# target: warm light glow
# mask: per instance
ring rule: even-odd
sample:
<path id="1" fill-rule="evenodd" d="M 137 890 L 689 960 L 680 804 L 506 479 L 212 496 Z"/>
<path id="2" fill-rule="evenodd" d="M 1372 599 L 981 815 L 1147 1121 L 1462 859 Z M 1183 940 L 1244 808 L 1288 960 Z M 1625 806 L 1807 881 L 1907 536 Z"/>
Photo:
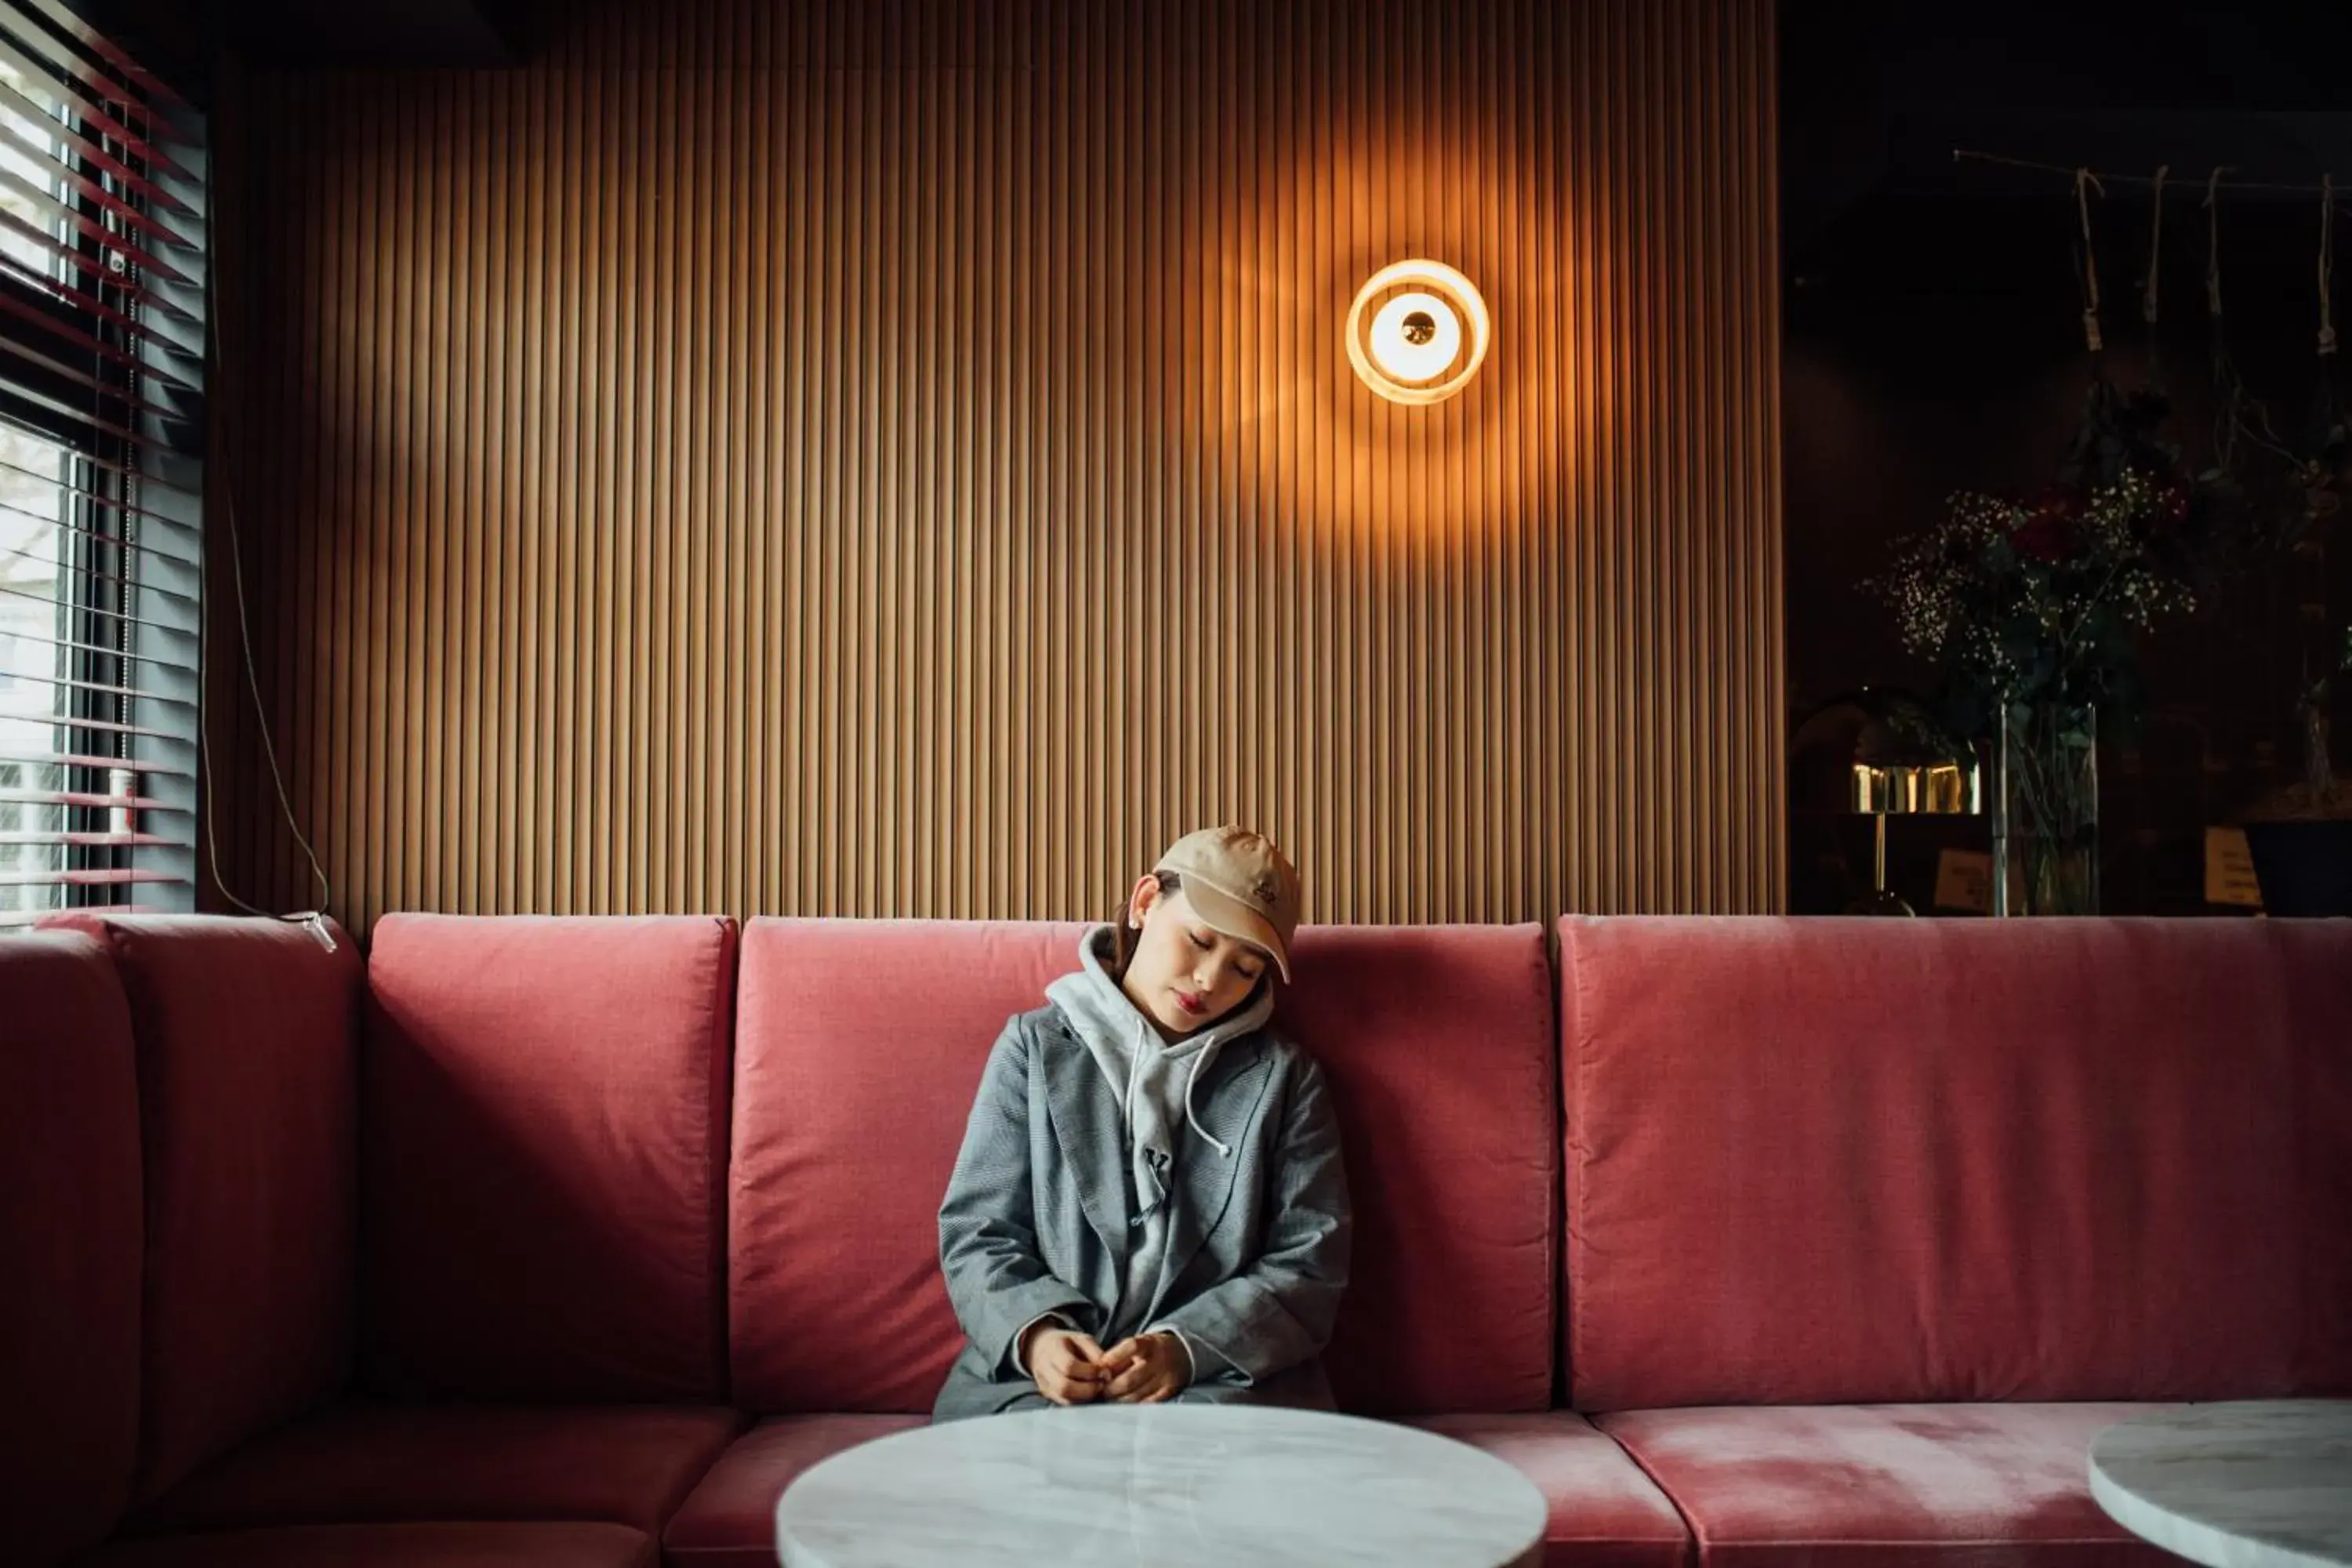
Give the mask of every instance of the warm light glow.
<path id="1" fill-rule="evenodd" d="M 1446 400 L 1466 386 L 1486 356 L 1492 328 L 1482 296 L 1461 272 L 1439 262 L 1410 258 L 1381 268 L 1360 289 L 1347 321 L 1346 343 L 1350 361 L 1361 379 L 1380 395 L 1407 405 L 1428 405 Z M 1368 310 L 1374 310 L 1368 327 L 1364 318 Z"/>
<path id="2" fill-rule="evenodd" d="M 1395 296 L 1379 310 L 1370 327 L 1370 353 L 1376 363 L 1393 378 L 1402 382 L 1423 383 L 1436 380 L 1447 371 L 1460 353 L 1462 335 L 1458 318 L 1451 307 L 1433 293 L 1414 291 Z"/>

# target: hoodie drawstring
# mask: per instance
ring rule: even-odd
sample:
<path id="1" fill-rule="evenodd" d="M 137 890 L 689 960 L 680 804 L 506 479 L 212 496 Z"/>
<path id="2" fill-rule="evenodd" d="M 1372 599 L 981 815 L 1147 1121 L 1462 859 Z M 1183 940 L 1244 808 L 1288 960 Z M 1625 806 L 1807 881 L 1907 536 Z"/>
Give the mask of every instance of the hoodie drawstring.
<path id="1" fill-rule="evenodd" d="M 1187 1124 L 1192 1132 L 1227 1159 L 1232 1157 L 1232 1148 L 1210 1134 L 1198 1120 L 1193 1104 L 1194 1094 L 1201 1071 L 1213 1053 L 1202 1048 L 1193 1054 L 1187 1078 L 1184 1103 Z M 1134 1101 L 1144 1053 L 1153 1044 L 1149 1028 L 1139 1022 L 1136 1044 L 1130 1058 L 1127 1091 L 1123 1099 L 1122 1114 L 1129 1127 L 1134 1126 Z"/>
<path id="2" fill-rule="evenodd" d="M 1185 1097 L 1185 1110 L 1188 1125 L 1194 1133 L 1219 1151 L 1220 1155 L 1229 1159 L 1233 1156 L 1231 1148 L 1210 1135 L 1198 1121 L 1193 1109 L 1193 1092 L 1202 1066 L 1210 1054 L 1203 1051 L 1195 1054 L 1188 1078 Z"/>

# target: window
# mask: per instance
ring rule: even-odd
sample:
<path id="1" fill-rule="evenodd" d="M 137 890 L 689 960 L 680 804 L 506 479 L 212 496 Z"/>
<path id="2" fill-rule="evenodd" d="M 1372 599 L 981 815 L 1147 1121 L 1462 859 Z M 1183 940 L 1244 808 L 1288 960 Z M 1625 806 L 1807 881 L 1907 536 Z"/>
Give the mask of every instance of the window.
<path id="1" fill-rule="evenodd" d="M 205 170 L 201 116 L 58 0 L 0 0 L 0 928 L 28 925 L 61 907 L 184 909 L 193 905 L 198 741 Z"/>

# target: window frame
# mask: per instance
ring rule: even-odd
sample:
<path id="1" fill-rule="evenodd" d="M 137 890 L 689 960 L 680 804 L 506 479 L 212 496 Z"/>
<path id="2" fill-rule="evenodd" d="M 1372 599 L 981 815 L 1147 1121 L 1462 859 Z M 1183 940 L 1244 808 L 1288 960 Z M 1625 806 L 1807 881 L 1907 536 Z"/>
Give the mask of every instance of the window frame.
<path id="1" fill-rule="evenodd" d="M 10 353 L 0 394 L 0 420 L 59 448 L 57 634 L 52 736 L 65 737 L 65 753 L 111 759 L 120 765 L 58 764 L 61 793 L 154 800 L 154 806 L 79 804 L 26 807 L 69 836 L 150 835 L 162 843 L 65 842 L 10 855 L 29 877 L 47 871 L 62 879 L 10 889 L 11 925 L 39 910 L 125 905 L 194 909 L 202 746 L 204 374 L 187 359 L 206 348 L 205 282 L 209 266 L 207 140 L 201 115 L 177 105 L 169 154 L 187 174 L 149 158 L 94 118 L 85 95 L 133 127 L 129 91 L 81 79 L 75 94 L 61 94 L 13 71 L 17 97 L 55 105 L 48 155 L 59 164 L 52 196 L 75 216 L 57 217 L 53 232 L 82 262 L 51 255 L 40 272 L 132 318 L 134 329 L 0 267 L 0 330 L 35 354 L 91 364 L 89 380 Z M 113 204 L 156 215 L 192 245 L 173 247 L 172 265 L 189 283 L 136 271 L 122 246 L 154 251 L 158 243 Z M 107 291 L 113 281 L 134 286 L 194 318 L 194 345 L 155 324 L 160 310 Z M 43 22 L 22 0 L 7 8 L 12 30 L 39 34 Z M 40 157 L 31 138 L 8 128 L 0 136 L 29 160 Z M 37 320 L 101 347 L 98 353 L 33 324 Z M 142 181 L 185 209 L 167 213 L 138 185 Z M 70 58 L 58 35 L 42 38 L 56 58 Z M 7 101 L 0 111 L 26 121 L 26 107 Z M 125 874 L 134 880 L 97 880 L 77 873 Z"/>

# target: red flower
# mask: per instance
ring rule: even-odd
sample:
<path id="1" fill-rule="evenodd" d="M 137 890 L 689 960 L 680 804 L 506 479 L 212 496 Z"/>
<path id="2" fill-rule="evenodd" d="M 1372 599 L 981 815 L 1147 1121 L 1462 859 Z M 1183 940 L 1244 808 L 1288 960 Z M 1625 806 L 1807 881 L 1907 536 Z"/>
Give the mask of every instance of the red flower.
<path id="1" fill-rule="evenodd" d="M 2046 563 L 2061 563 L 2081 553 L 2076 527 L 2083 507 L 2080 496 L 2069 487 L 2053 486 L 2036 497 L 2011 531 L 2011 542 L 2021 554 Z"/>

